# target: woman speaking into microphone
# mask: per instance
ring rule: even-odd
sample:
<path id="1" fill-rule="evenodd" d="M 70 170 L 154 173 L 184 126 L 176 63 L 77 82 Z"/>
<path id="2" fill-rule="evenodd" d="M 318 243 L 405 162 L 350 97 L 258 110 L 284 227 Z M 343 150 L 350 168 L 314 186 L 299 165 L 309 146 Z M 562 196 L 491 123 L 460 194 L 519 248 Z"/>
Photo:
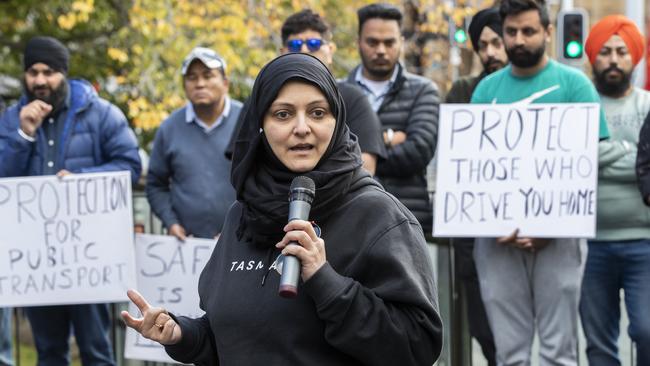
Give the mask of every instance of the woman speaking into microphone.
<path id="1" fill-rule="evenodd" d="M 274 59 L 263 68 L 255 81 L 248 109 L 235 139 L 231 178 L 238 200 L 230 209 L 217 245 L 199 279 L 200 306 L 206 314 L 198 319 L 177 317 L 161 308 L 151 307 L 136 291 L 129 291 L 129 297 L 141 311 L 143 318 L 134 318 L 126 312 L 122 313 L 125 323 L 146 337 L 164 345 L 168 354 L 178 362 L 205 365 L 432 365 L 439 355 L 442 344 L 442 331 L 433 272 L 422 229 L 413 215 L 394 197 L 388 193 L 364 171 L 356 136 L 349 134 L 342 100 L 333 77 L 319 60 L 307 54 L 287 54 Z M 297 219 L 288 222 L 290 184 L 299 175 L 314 181 L 315 190 L 308 221 Z M 288 254 L 298 258 L 301 282 L 296 296 L 290 299 L 278 296 L 282 258 Z"/>

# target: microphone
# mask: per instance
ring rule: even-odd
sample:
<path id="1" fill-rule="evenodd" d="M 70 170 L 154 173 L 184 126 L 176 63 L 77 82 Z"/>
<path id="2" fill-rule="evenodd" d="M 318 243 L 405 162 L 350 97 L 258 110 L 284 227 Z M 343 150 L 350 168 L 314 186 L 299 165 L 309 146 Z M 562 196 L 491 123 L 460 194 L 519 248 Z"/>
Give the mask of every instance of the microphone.
<path id="1" fill-rule="evenodd" d="M 288 221 L 299 220 L 308 220 L 312 201 L 315 195 L 315 183 L 311 178 L 304 176 L 298 176 L 293 179 L 291 183 L 289 198 L 289 210 Z M 283 257 L 282 272 L 278 292 L 280 296 L 287 298 L 294 298 L 298 292 L 298 286 L 301 269 L 301 264 L 298 258 L 292 255 L 288 255 Z M 300 245 L 295 242 L 290 242 L 289 245 Z"/>

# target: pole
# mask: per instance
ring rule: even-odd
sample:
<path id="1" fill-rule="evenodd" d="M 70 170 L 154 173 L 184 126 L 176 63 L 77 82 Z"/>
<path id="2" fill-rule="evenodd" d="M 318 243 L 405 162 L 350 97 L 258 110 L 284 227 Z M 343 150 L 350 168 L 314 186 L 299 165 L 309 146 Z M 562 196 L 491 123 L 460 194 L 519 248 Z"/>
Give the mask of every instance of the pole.
<path id="1" fill-rule="evenodd" d="M 646 1 L 636 0 L 626 0 L 626 16 L 634 22 L 639 28 L 642 34 L 645 33 L 645 5 Z M 650 76 L 645 74 L 647 60 L 644 57 L 636 67 L 633 76 L 632 81 L 635 86 L 642 88 L 644 87 L 646 78 Z"/>
<path id="2" fill-rule="evenodd" d="M 14 308 L 13 310 L 14 318 L 13 316 L 14 326 L 14 334 L 15 332 L 14 339 L 15 342 L 14 346 L 15 352 L 14 357 L 16 366 L 20 366 L 21 364 L 20 346 L 21 340 L 20 341 L 19 322 L 19 317 L 18 308 Z"/>

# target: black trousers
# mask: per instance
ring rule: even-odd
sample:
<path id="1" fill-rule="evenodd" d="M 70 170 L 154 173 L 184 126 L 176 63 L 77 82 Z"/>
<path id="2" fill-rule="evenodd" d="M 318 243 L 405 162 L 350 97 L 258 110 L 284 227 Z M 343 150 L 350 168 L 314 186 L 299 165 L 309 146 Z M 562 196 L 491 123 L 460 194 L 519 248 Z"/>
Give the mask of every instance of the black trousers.
<path id="1" fill-rule="evenodd" d="M 481 296 L 478 276 L 473 258 L 474 240 L 469 238 L 453 238 L 455 262 L 455 269 L 457 278 L 459 279 L 466 298 L 468 323 L 470 335 L 480 344 L 483 354 L 487 361 L 489 366 L 496 366 L 496 350 L 493 335 L 487 317 Z"/>

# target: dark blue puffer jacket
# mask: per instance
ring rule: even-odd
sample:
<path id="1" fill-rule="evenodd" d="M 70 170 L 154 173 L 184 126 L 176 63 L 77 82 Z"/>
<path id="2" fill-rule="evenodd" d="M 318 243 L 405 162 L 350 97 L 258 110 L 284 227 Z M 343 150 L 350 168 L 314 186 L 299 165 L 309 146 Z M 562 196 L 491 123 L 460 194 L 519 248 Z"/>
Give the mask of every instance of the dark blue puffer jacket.
<path id="1" fill-rule="evenodd" d="M 137 182 L 141 172 L 141 163 L 139 158 L 137 141 L 133 132 L 129 127 L 124 114 L 115 106 L 98 96 L 95 90 L 86 80 L 69 80 L 70 101 L 69 118 L 66 119 L 59 151 L 56 158 L 57 165 L 73 173 L 85 173 L 127 170 L 131 172 L 132 181 Z M 46 139 L 42 128 L 37 129 L 36 142 L 29 142 L 18 133 L 20 124 L 19 113 L 28 100 L 23 96 L 19 102 L 8 108 L 0 118 L 0 177 L 11 177 L 43 175 L 43 152 L 46 148 Z"/>

